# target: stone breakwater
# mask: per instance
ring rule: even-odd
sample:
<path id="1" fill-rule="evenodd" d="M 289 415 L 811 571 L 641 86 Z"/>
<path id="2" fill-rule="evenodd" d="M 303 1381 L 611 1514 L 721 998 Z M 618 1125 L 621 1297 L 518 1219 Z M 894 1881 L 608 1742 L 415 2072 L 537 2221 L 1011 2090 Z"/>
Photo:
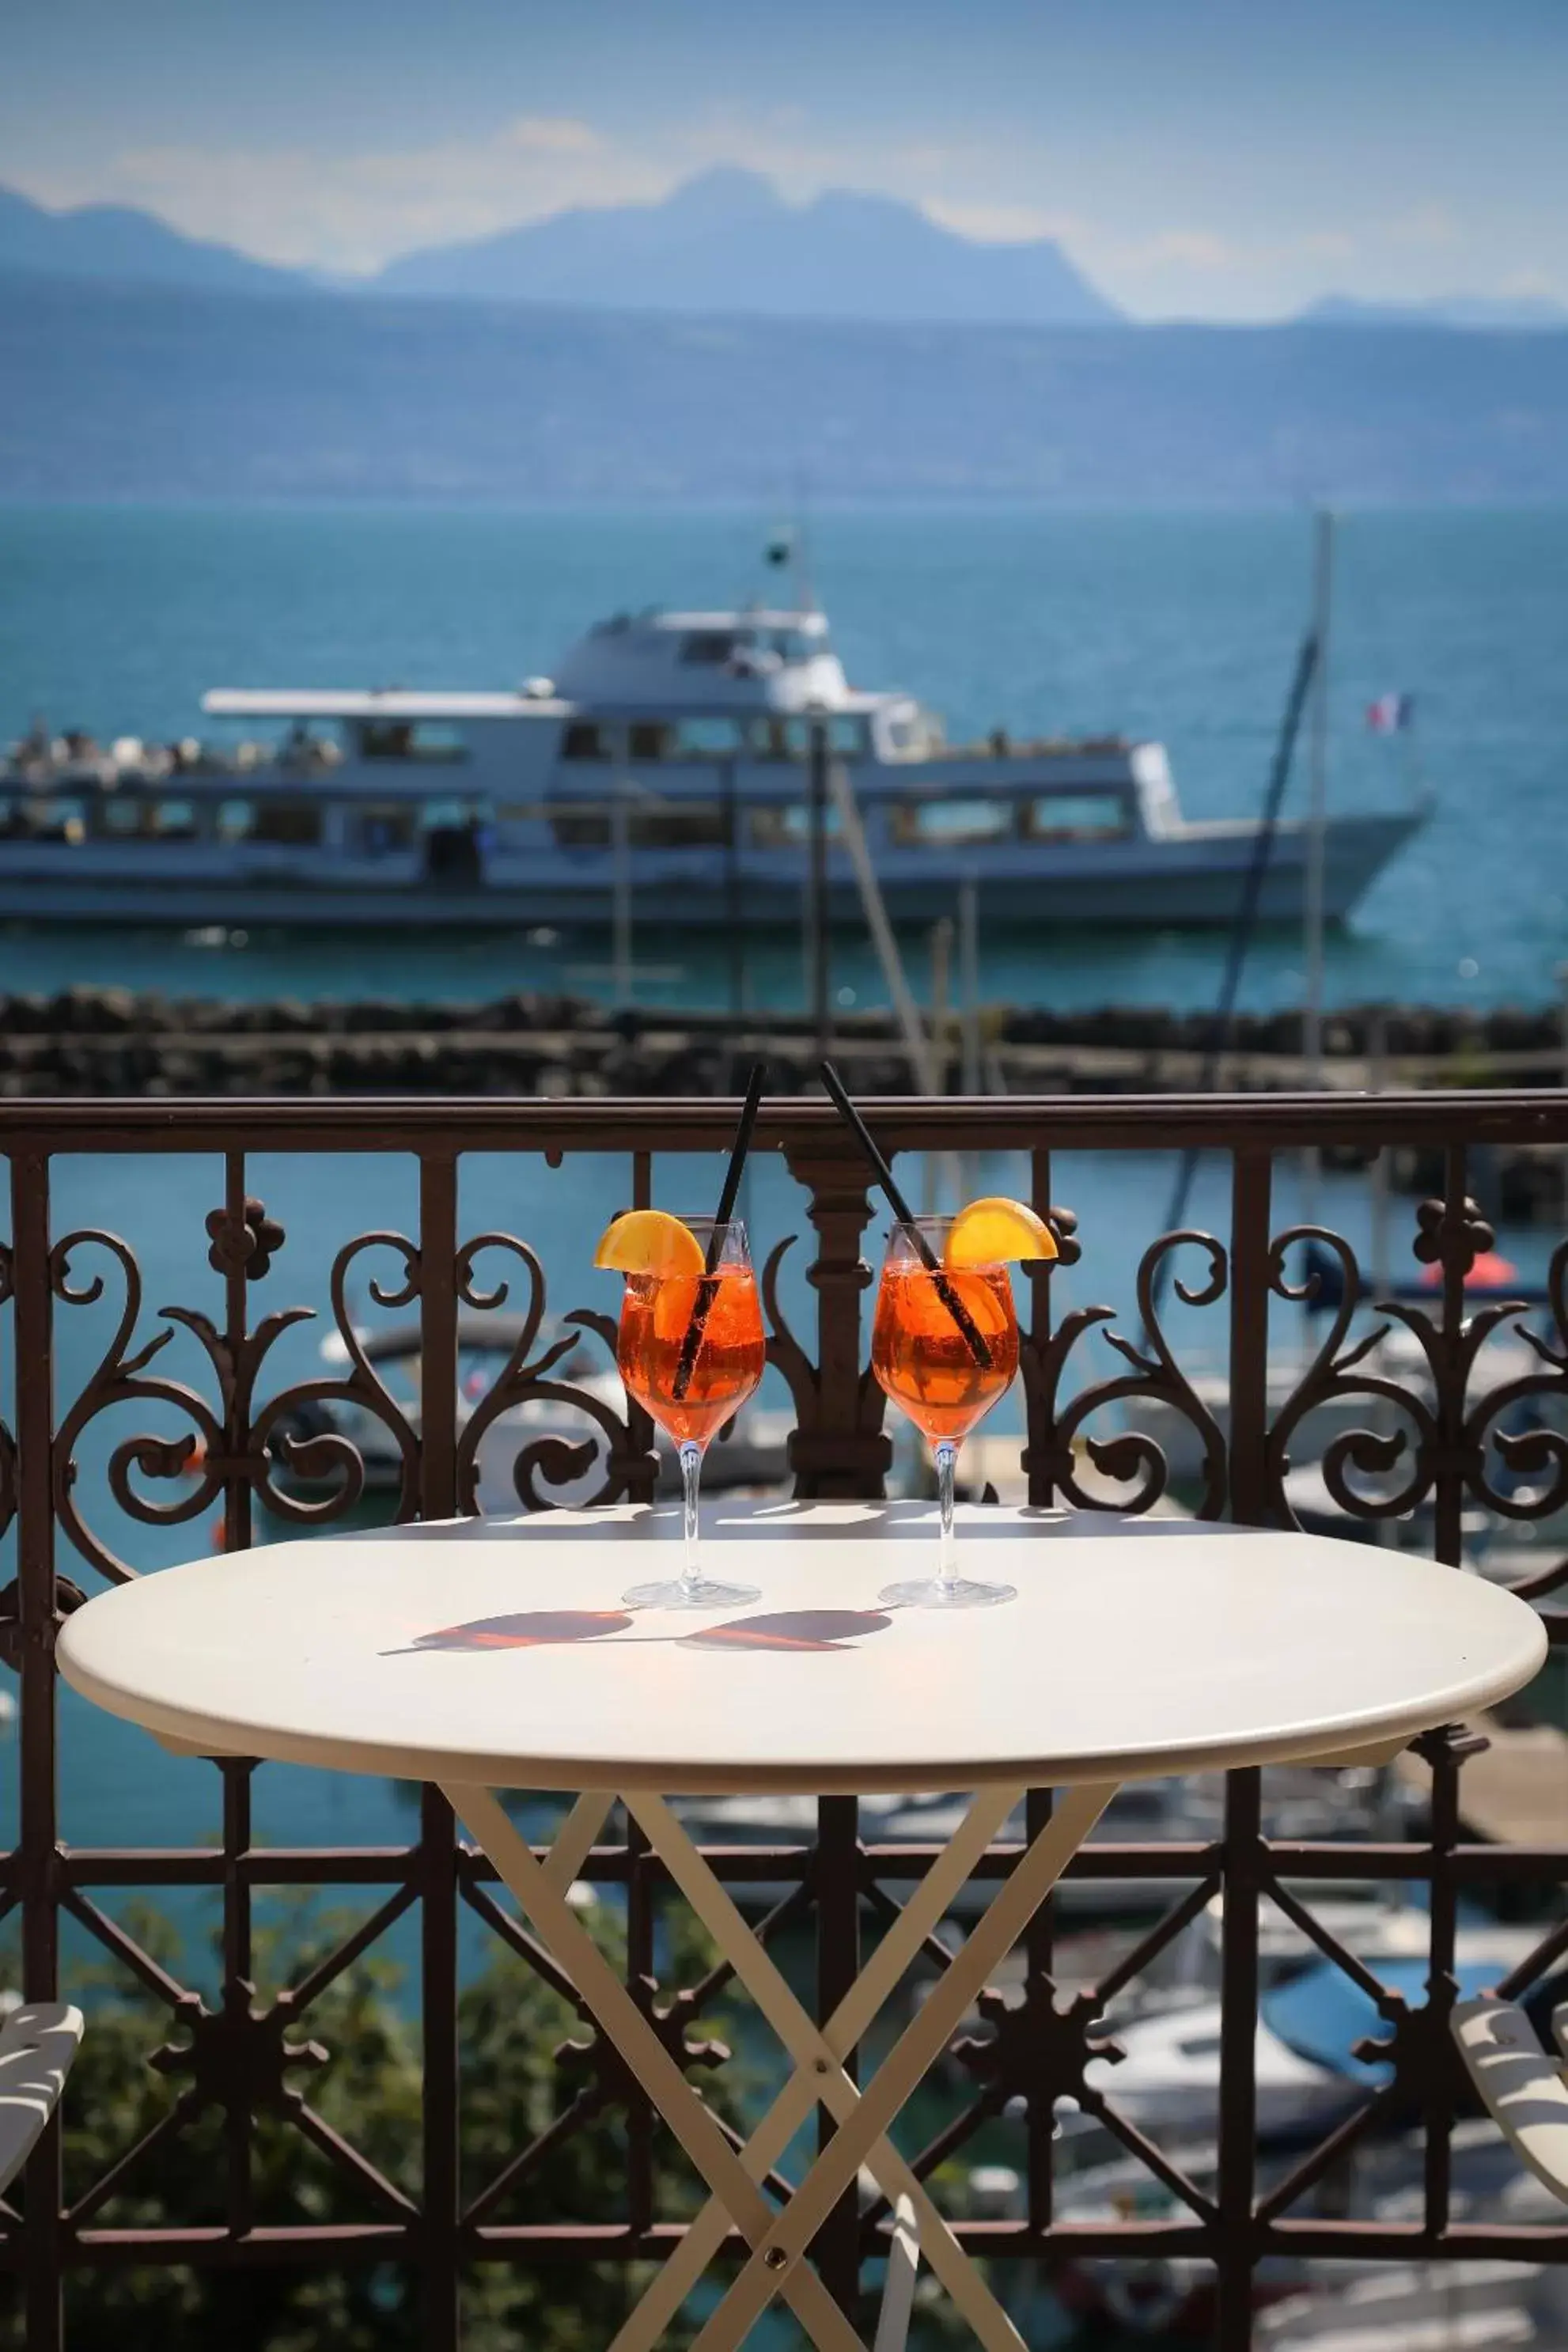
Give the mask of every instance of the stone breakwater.
<path id="1" fill-rule="evenodd" d="M 786 1093 L 815 1087 L 816 1045 L 810 1024 L 799 1015 L 641 1009 L 612 1012 L 582 998 L 523 992 L 480 1003 L 378 1000 L 309 1003 L 290 997 L 237 1003 L 80 986 L 56 995 L 0 995 L 0 1096 L 414 1094 L 513 1096 L 706 1095 L 737 1092 L 752 1057 L 768 1059 L 772 1090 Z M 1240 1015 L 1211 1075 L 1207 1015 L 1131 1006 L 1061 1013 L 986 1006 L 973 1041 L 987 1092 L 1183 1093 L 1214 1081 L 1225 1091 L 1282 1091 L 1305 1083 L 1299 1014 Z M 1381 1085 L 1561 1085 L 1566 1044 L 1561 1012 L 1369 1006 L 1336 1013 L 1326 1024 L 1324 1083 L 1349 1089 Z M 832 1045 L 862 1092 L 911 1092 L 909 1061 L 889 1013 L 835 1013 Z M 935 1040 L 949 1091 L 961 1087 L 964 1044 L 954 1015 Z"/>

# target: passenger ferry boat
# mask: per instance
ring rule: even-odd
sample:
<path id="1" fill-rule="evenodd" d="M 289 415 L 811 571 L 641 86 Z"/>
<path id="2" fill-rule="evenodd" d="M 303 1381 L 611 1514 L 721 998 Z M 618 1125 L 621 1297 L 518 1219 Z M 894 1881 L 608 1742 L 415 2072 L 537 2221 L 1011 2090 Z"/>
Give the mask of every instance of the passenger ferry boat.
<path id="1" fill-rule="evenodd" d="M 793 928 L 799 923 L 809 851 L 808 787 L 815 737 L 834 777 L 826 820 L 830 917 L 858 919 L 861 891 L 840 828 L 858 814 L 869 864 L 894 922 L 925 923 L 951 910 L 956 880 L 973 878 L 988 923 L 1225 924 L 1234 918 L 1259 830 L 1249 819 L 1191 822 L 1182 815 L 1162 745 L 1113 739 L 945 744 L 939 721 L 907 694 L 854 690 L 831 646 L 825 614 L 805 608 L 625 614 L 596 625 L 569 652 L 557 676 L 500 692 L 219 688 L 204 697 L 207 715 L 268 733 L 227 747 L 30 736 L 0 764 L 0 917 L 247 924 L 601 925 L 635 901 L 639 923 Z M 1324 916 L 1342 919 L 1425 814 L 1409 810 L 1333 815 L 1326 825 Z M 1287 821 L 1272 840 L 1258 911 L 1265 919 L 1299 921 L 1303 908 L 1307 830 Z"/>

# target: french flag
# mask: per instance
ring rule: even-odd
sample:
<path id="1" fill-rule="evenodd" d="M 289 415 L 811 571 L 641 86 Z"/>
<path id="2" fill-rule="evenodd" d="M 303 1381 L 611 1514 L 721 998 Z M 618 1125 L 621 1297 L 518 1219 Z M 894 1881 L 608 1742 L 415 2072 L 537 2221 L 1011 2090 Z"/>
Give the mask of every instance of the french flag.
<path id="1" fill-rule="evenodd" d="M 1366 725 L 1371 731 L 1381 734 L 1392 734 L 1406 730 L 1413 723 L 1415 704 L 1413 696 L 1405 693 L 1394 692 L 1385 694 L 1371 703 L 1366 709 Z"/>

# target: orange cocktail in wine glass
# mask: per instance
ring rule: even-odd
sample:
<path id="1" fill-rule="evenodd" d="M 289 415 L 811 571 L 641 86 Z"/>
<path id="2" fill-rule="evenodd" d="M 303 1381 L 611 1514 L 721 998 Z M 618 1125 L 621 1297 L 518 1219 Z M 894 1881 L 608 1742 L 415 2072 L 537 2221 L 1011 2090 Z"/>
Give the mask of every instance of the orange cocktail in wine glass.
<path id="1" fill-rule="evenodd" d="M 955 1217 L 910 1218 L 892 1227 L 879 1284 L 872 1336 L 872 1370 L 879 1384 L 932 1446 L 938 1482 L 940 1546 L 937 1575 L 889 1585 L 879 1597 L 889 1605 L 961 1607 L 992 1604 L 1016 1598 L 1015 1588 L 960 1577 L 955 1570 L 954 1482 L 959 1445 L 1009 1387 L 1017 1369 L 1019 1339 L 1008 1262 L 1055 1256 L 1049 1228 L 1020 1203 L 989 1200 L 973 1203 Z"/>
<path id="2" fill-rule="evenodd" d="M 616 1360 L 625 1386 L 677 1445 L 682 1480 L 685 1556 L 681 1575 L 634 1586 L 624 1597 L 628 1607 L 733 1608 L 759 1598 L 758 1588 L 703 1577 L 699 1565 L 699 1493 L 703 1455 L 710 1441 L 757 1389 L 765 1366 L 765 1339 L 757 1287 L 742 1223 L 676 1218 L 661 1212 L 636 1212 L 612 1224 L 595 1262 L 626 1273 Z"/>

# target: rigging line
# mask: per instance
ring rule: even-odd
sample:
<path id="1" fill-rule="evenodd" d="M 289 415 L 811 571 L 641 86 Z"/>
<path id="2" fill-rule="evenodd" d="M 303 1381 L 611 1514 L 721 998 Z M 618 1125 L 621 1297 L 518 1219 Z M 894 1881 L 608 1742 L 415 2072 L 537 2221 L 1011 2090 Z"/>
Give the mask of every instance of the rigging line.
<path id="1" fill-rule="evenodd" d="M 1264 805 L 1230 938 L 1224 976 L 1206 1038 L 1196 1091 L 1205 1095 L 1215 1090 L 1222 1059 L 1233 1039 L 1237 996 L 1256 927 L 1262 889 L 1272 852 L 1300 728 L 1320 656 L 1320 640 L 1316 630 L 1309 630 L 1301 644 L 1275 751 Z M 1196 1146 L 1184 1150 L 1162 1232 L 1179 1229 L 1184 1218 L 1199 1157 Z M 1156 1310 L 1161 1303 L 1171 1258 L 1168 1253 L 1154 1267 L 1152 1296 Z"/>

